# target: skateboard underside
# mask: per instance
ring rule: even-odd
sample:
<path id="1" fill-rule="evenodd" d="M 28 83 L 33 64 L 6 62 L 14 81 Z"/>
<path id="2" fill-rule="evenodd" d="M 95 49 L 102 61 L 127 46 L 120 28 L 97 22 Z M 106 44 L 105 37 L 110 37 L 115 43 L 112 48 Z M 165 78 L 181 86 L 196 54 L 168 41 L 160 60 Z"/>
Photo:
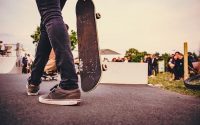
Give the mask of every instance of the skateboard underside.
<path id="1" fill-rule="evenodd" d="M 83 91 L 88 92 L 86 91 L 91 91 L 96 86 L 100 79 L 101 75 L 101 68 L 99 51 L 98 40 L 96 25 L 95 12 L 95 10 L 93 2 L 90 0 L 78 0 L 76 7 L 77 23 L 77 30 L 78 38 L 79 44 L 78 42 L 79 58 L 80 70 L 81 82 L 81 86 Z"/>

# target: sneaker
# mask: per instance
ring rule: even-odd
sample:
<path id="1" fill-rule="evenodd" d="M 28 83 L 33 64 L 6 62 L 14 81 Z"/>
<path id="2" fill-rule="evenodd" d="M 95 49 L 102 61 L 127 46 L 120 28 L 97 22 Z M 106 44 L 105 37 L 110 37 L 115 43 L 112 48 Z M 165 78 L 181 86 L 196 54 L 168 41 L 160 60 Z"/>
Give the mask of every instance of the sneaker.
<path id="1" fill-rule="evenodd" d="M 70 90 L 66 90 L 62 89 L 57 85 L 55 86 L 50 90 L 51 92 L 49 94 L 40 96 L 39 98 L 39 102 L 47 104 L 62 105 L 79 105 L 81 101 L 80 97 L 81 95 L 81 93 L 79 89 Z"/>
<path id="2" fill-rule="evenodd" d="M 35 85 L 29 84 L 26 85 L 27 90 L 27 94 L 31 96 L 35 96 L 38 95 L 40 87 Z"/>

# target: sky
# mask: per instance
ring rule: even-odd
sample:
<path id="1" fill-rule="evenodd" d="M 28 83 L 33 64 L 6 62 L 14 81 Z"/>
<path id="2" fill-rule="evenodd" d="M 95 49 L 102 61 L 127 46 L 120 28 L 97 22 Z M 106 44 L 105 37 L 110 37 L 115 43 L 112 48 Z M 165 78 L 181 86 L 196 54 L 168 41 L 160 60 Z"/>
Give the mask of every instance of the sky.
<path id="1" fill-rule="evenodd" d="M 150 53 L 160 52 L 161 53 L 167 52 L 168 53 L 172 53 L 176 51 L 179 51 L 183 52 L 183 42 L 188 41 L 189 51 L 198 53 L 200 49 L 200 0 L 93 0 L 95 4 L 97 13 L 98 11 L 101 15 L 101 19 L 97 20 L 97 24 L 99 40 L 99 44 L 101 49 L 106 49 L 108 48 L 124 54 L 127 49 L 131 48 L 135 48 L 141 51 L 146 51 Z M 34 52 L 35 47 L 32 43 L 33 39 L 29 36 L 33 34 L 36 28 L 40 23 L 40 18 L 35 1 L 36 0 L 0 0 L 0 40 L 9 43 L 14 43 L 19 42 L 23 44 L 25 48 L 31 52 Z M 76 30 L 76 22 L 75 7 L 77 0 L 68 0 L 63 10 L 63 17 L 65 22 L 69 25 L 70 29 Z"/>

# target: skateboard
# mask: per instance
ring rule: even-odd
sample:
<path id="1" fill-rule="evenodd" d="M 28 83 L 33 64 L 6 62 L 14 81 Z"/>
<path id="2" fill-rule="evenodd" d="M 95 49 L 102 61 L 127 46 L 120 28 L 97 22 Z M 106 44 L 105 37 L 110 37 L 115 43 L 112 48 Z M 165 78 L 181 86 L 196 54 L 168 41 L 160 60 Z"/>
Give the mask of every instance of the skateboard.
<path id="1" fill-rule="evenodd" d="M 49 73 L 51 74 L 44 73 L 42 77 L 42 80 L 45 81 L 50 81 L 55 80 L 56 82 L 58 77 L 57 73 Z"/>
<path id="2" fill-rule="evenodd" d="M 97 85 L 101 77 L 102 70 L 101 69 L 101 65 L 99 52 L 98 39 L 96 23 L 96 18 L 98 19 L 100 18 L 100 14 L 96 14 L 94 4 L 92 0 L 78 0 L 77 4 L 76 5 L 77 27 L 78 42 L 79 60 L 79 71 L 81 79 L 81 87 L 84 92 L 88 92 L 94 89 Z"/>

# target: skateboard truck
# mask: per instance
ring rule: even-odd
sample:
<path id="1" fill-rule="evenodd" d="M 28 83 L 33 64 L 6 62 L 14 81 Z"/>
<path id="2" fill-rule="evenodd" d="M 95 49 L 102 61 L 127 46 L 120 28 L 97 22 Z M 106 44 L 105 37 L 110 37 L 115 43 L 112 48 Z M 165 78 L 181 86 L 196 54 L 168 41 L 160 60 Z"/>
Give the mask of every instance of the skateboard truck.
<path id="1" fill-rule="evenodd" d="M 96 17 L 96 19 L 100 19 L 101 18 L 101 14 L 97 12 L 95 15 Z M 86 2 L 86 0 L 82 0 L 85 2 Z"/>
<path id="2" fill-rule="evenodd" d="M 80 58 L 79 63 L 79 72 L 83 71 L 83 62 Z"/>

